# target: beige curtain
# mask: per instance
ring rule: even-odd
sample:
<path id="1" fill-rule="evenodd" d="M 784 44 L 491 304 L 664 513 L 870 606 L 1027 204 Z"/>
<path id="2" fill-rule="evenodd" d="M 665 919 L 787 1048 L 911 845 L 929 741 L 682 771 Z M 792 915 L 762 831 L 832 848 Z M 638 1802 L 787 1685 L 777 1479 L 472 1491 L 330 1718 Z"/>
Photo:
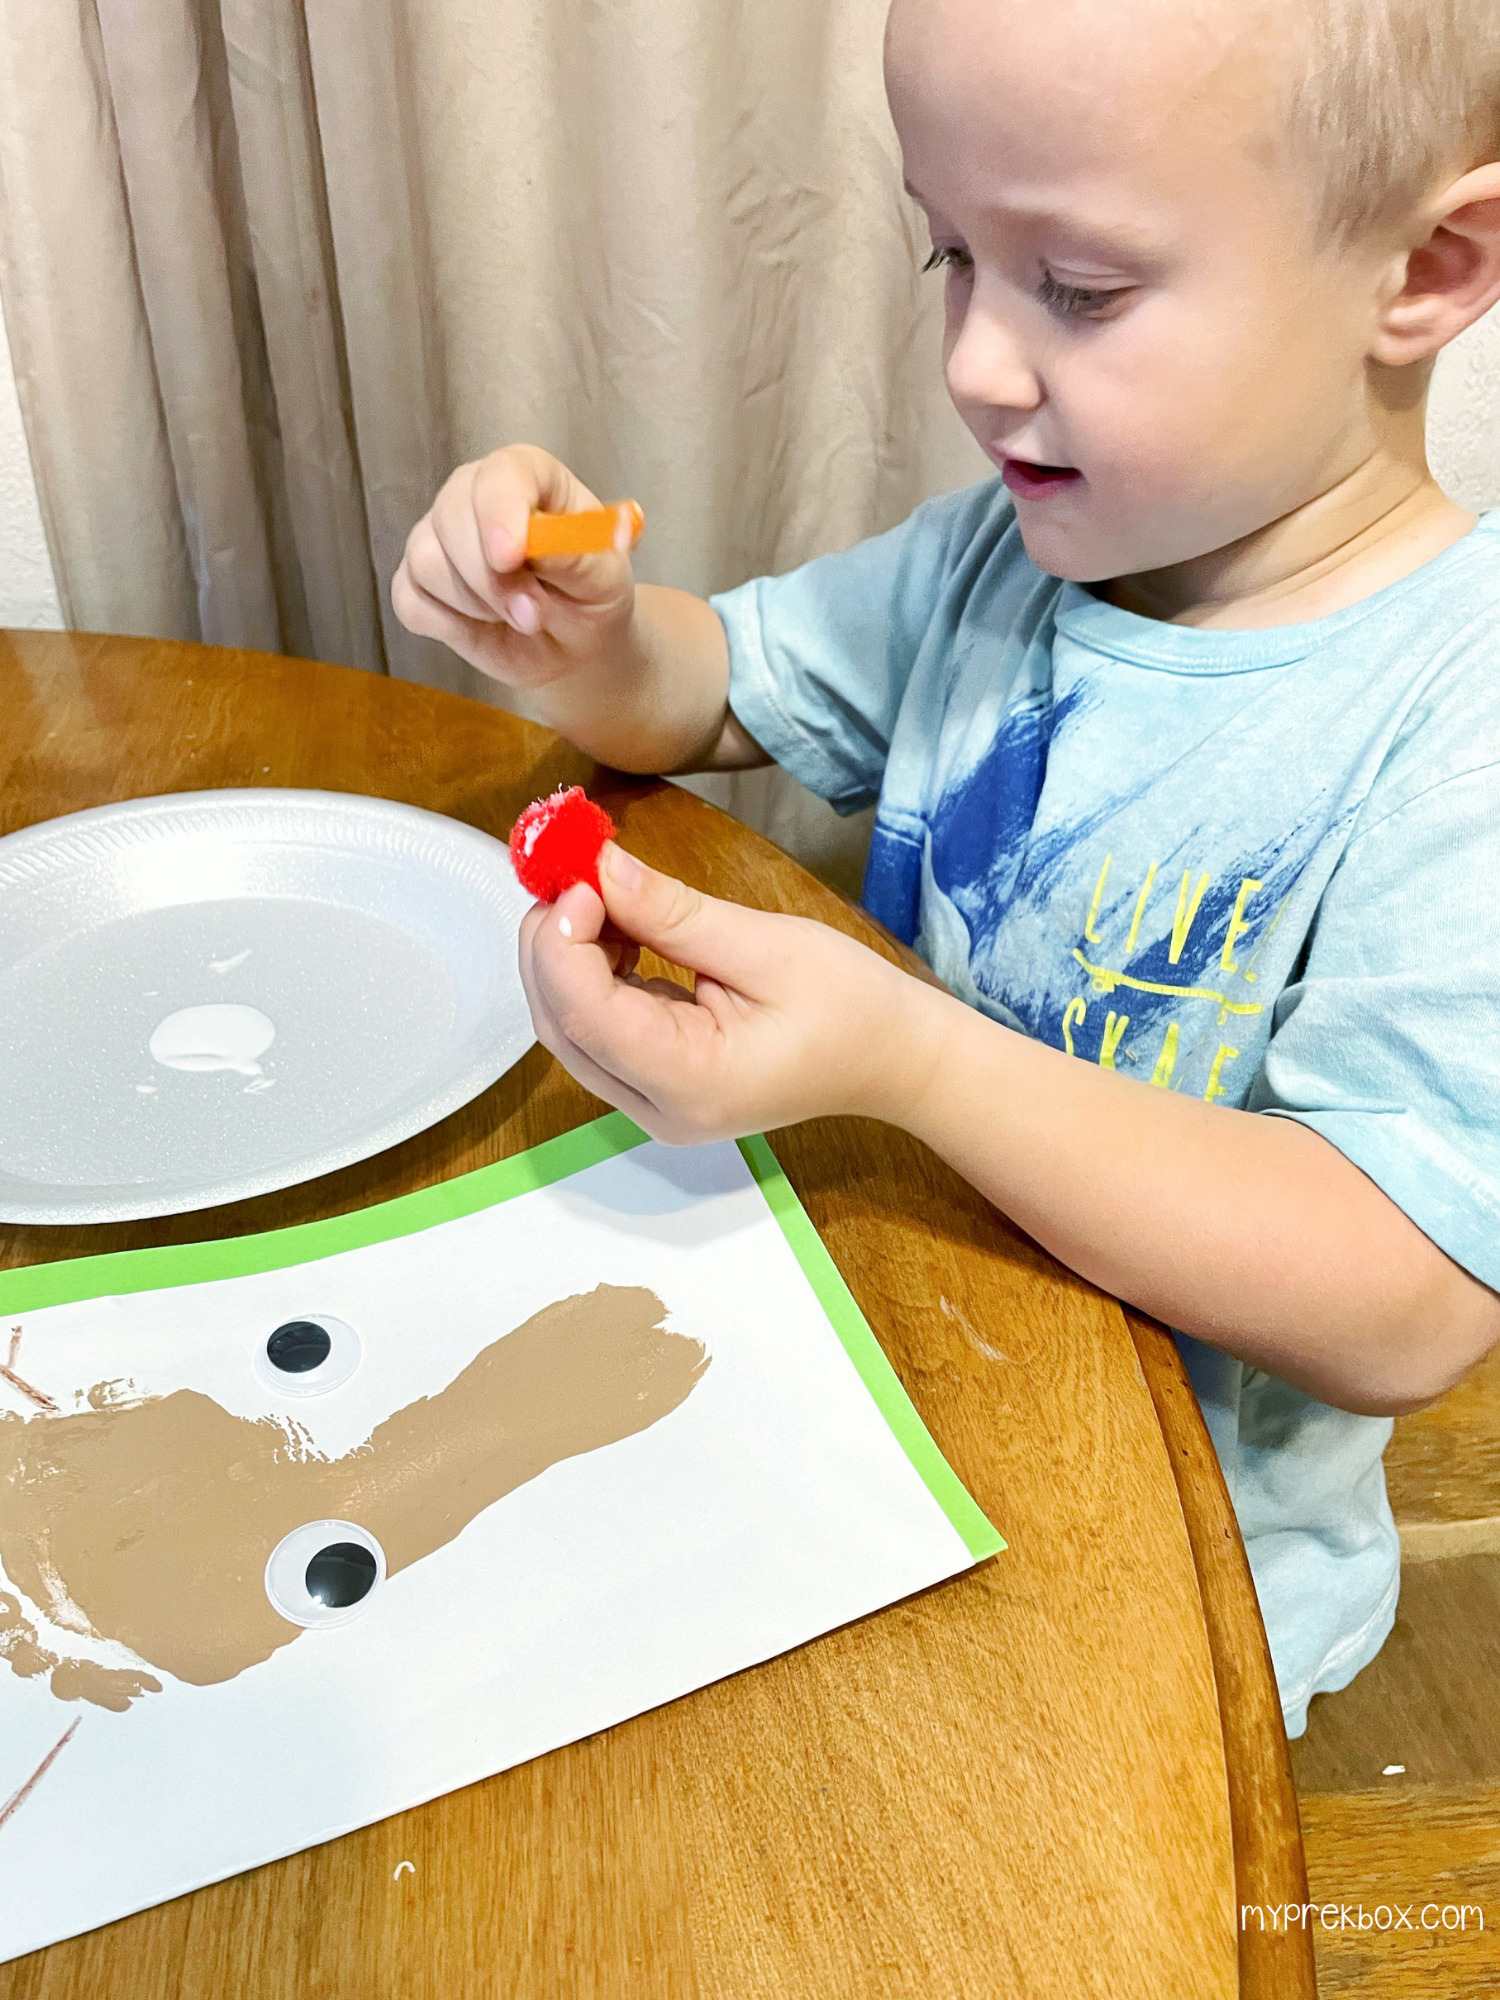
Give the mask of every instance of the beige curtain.
<path id="1" fill-rule="evenodd" d="M 605 496 L 635 494 L 649 514 L 641 573 L 705 592 L 851 542 L 985 468 L 945 403 L 937 363 L 937 289 L 919 281 L 920 230 L 904 198 L 878 72 L 883 0 L 49 0 L 0 0 L 0 293 L 64 616 L 74 627 L 156 633 L 316 656 L 495 698 L 458 660 L 395 626 L 386 591 L 408 529 L 453 464 L 513 438 L 547 444 Z M 760 776 L 715 784 L 738 810 L 835 872 L 853 853 L 803 793 Z"/>

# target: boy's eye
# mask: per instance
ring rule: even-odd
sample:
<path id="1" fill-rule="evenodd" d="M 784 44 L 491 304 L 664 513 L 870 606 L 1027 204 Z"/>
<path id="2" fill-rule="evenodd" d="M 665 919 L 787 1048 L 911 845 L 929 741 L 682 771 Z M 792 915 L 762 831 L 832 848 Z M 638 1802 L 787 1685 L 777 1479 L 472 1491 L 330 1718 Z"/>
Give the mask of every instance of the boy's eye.
<path id="1" fill-rule="evenodd" d="M 972 267 L 972 260 L 969 254 L 955 245 L 934 246 L 922 269 L 924 273 L 931 272 L 945 266 L 957 269 L 967 269 Z"/>
<path id="2" fill-rule="evenodd" d="M 1036 292 L 1037 298 L 1044 307 L 1059 317 L 1101 318 L 1124 297 L 1124 289 L 1115 290 L 1079 287 L 1061 282 L 1044 266 Z"/>
<path id="3" fill-rule="evenodd" d="M 1131 287 L 1111 289 L 1074 286 L 1058 280 L 1045 265 L 1034 295 L 1046 309 L 1061 318 L 1104 318 L 1123 300 Z M 973 260 L 969 252 L 956 245 L 946 244 L 934 246 L 922 269 L 927 273 L 945 267 L 960 271 L 973 270 Z"/>

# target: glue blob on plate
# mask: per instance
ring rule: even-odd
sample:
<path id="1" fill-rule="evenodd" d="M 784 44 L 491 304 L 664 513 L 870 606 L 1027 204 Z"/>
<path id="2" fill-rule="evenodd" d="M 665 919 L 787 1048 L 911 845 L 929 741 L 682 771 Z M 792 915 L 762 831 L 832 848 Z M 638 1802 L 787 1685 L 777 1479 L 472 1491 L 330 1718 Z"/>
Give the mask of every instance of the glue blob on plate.
<path id="1" fill-rule="evenodd" d="M 259 1010 L 242 1004 L 220 1004 L 181 1009 L 167 1016 L 153 1032 L 148 1045 L 150 1056 L 161 1066 L 182 1071 L 230 1070 L 245 1076 L 260 1077 L 264 1070 L 256 1059 L 267 1051 L 275 1039 L 275 1025 Z M 220 966 L 210 965 L 210 971 L 221 972 Z"/>

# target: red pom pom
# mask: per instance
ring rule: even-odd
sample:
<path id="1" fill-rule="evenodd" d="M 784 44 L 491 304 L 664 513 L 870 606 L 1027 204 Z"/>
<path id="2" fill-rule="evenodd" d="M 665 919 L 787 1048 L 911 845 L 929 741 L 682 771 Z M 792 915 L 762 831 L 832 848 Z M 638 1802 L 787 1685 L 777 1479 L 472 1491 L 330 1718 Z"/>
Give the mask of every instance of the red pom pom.
<path id="1" fill-rule="evenodd" d="M 522 887 L 539 901 L 552 902 L 576 882 L 583 881 L 599 891 L 598 862 L 601 846 L 616 833 L 611 817 L 577 786 L 557 791 L 527 807 L 518 818 L 508 840 L 515 873 Z"/>

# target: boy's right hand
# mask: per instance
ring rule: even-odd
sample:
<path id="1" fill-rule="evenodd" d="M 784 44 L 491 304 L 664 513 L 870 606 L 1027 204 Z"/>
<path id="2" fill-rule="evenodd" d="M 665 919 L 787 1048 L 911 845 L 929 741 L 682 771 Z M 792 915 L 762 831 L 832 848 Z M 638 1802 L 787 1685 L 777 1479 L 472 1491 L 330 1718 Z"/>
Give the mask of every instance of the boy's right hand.
<path id="1" fill-rule="evenodd" d="M 594 508 L 601 503 L 564 465 L 537 446 L 519 445 L 499 450 L 479 461 L 460 466 L 447 480 L 426 516 L 413 527 L 391 588 L 393 609 L 409 631 L 441 641 L 482 672 L 518 688 L 539 688 L 618 653 L 628 642 L 635 597 L 630 556 L 618 553 L 549 559 L 527 567 L 524 551 L 530 512 L 562 513 Z"/>

